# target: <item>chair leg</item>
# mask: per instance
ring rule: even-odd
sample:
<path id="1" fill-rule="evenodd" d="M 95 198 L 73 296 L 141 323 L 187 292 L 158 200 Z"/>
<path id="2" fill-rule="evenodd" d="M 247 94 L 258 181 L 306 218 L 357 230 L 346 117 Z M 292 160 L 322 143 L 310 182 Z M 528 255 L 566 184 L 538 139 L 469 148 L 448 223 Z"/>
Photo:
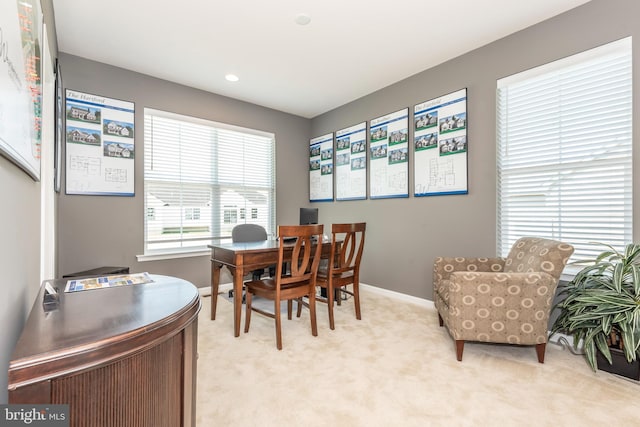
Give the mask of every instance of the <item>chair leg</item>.
<path id="1" fill-rule="evenodd" d="M 302 306 L 303 305 L 302 298 L 298 298 L 297 301 L 297 314 L 296 314 L 298 318 L 301 316 Z"/>
<path id="2" fill-rule="evenodd" d="M 359 283 L 356 281 L 354 281 L 353 288 L 354 302 L 355 306 L 356 318 L 361 321 L 360 299 L 359 298 Z"/>
<path id="3" fill-rule="evenodd" d="M 310 294 L 309 297 L 309 307 L 311 323 L 312 335 L 314 336 L 318 336 L 317 329 L 316 306 L 315 299 L 315 294 Z M 314 291 L 315 293 L 315 288 Z"/>
<path id="4" fill-rule="evenodd" d="M 541 343 L 543 344 L 536 344 L 536 351 L 539 364 L 540 363 L 544 363 L 545 351 L 546 347 L 546 343 Z"/>
<path id="5" fill-rule="evenodd" d="M 462 361 L 463 352 L 464 346 L 464 340 L 455 340 L 456 350 L 456 356 L 458 361 Z"/>
<path id="6" fill-rule="evenodd" d="M 247 333 L 249 330 L 250 322 L 251 318 L 252 304 L 252 296 L 250 292 L 246 292 L 245 297 L 246 295 L 246 315 L 244 332 Z"/>
<path id="7" fill-rule="evenodd" d="M 280 350 L 282 349 L 282 343 L 281 324 L 280 301 L 276 299 L 275 301 L 274 299 L 274 311 L 276 327 L 276 333 L 277 349 Z"/>
<path id="8" fill-rule="evenodd" d="M 292 318 L 292 301 L 290 298 L 288 301 L 287 299 L 287 304 L 288 320 L 291 320 Z"/>
<path id="9" fill-rule="evenodd" d="M 440 327 L 443 327 L 444 324 L 442 316 L 441 316 L 439 312 L 438 314 L 439 324 Z"/>
<path id="10" fill-rule="evenodd" d="M 327 293 L 327 301 L 329 320 L 330 325 L 330 329 L 333 330 L 335 329 L 334 321 L 334 317 L 333 306 L 335 293 L 332 285 L 330 281 L 329 284 L 327 288 L 326 287 Z"/>

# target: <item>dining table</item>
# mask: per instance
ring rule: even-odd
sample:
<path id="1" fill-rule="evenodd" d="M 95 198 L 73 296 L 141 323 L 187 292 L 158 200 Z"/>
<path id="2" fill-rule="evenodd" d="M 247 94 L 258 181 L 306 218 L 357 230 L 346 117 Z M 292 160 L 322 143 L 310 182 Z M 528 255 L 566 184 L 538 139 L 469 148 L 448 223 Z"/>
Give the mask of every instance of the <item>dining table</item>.
<path id="1" fill-rule="evenodd" d="M 245 275 L 254 270 L 276 265 L 279 261 L 279 247 L 280 243 L 278 239 L 270 239 L 265 241 L 234 243 L 219 243 L 208 245 L 211 250 L 211 320 L 215 320 L 217 303 L 220 281 L 220 274 L 222 267 L 226 266 L 233 277 L 234 334 L 237 338 L 240 333 L 240 322 L 242 307 L 242 299 L 243 279 Z M 284 242 L 283 262 L 290 261 L 295 242 Z M 322 242 L 321 258 L 329 259 L 331 252 L 331 241 L 327 239 Z"/>

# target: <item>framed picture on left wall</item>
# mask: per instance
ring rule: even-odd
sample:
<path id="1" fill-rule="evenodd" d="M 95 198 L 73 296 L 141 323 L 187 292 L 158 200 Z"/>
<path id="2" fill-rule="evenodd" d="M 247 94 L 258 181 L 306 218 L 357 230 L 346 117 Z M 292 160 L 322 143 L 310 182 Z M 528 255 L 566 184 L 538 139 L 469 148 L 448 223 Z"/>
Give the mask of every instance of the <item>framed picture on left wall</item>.
<path id="1" fill-rule="evenodd" d="M 56 67 L 55 72 L 56 76 L 55 85 L 55 134 L 54 157 L 54 186 L 55 192 L 59 193 L 61 188 L 61 172 L 62 146 L 64 127 L 64 110 L 63 105 L 64 101 L 63 90 L 63 85 L 61 73 L 61 68 L 58 60 L 56 60 Z"/>
<path id="2" fill-rule="evenodd" d="M 41 57 L 43 52 L 42 39 L 42 14 L 39 0 L 1 1 L 0 3 L 0 154 L 16 164 L 36 181 L 40 180 L 41 143 L 42 139 L 42 64 Z"/>

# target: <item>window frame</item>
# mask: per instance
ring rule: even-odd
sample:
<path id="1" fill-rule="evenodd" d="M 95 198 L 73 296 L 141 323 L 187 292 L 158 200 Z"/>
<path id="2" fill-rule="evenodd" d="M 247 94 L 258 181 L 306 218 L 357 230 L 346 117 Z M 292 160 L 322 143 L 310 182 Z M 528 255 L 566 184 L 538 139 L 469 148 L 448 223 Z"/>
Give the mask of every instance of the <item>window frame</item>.
<path id="1" fill-rule="evenodd" d="M 503 180 L 505 175 L 503 165 L 505 154 L 509 151 L 509 147 L 502 146 L 508 144 L 506 140 L 519 138 L 525 130 L 535 129 L 536 126 L 519 124 L 517 129 L 511 128 L 507 130 L 506 118 L 501 113 L 501 108 L 505 103 L 505 99 L 501 97 L 501 90 L 507 90 L 518 85 L 533 87 L 532 82 L 538 82 L 542 79 L 553 74 L 564 76 L 562 72 L 571 69 L 574 73 L 578 73 L 579 67 L 583 66 L 594 59 L 599 59 L 599 66 L 604 67 L 609 59 L 621 52 L 625 55 L 623 67 L 628 74 L 624 74 L 625 79 L 621 79 L 630 86 L 629 90 L 620 92 L 628 93 L 629 98 L 622 101 L 612 100 L 627 105 L 620 115 L 624 117 L 624 122 L 626 126 L 623 136 L 610 137 L 610 141 L 616 141 L 619 137 L 621 142 L 609 142 L 610 145 L 623 145 L 627 152 L 627 156 L 621 155 L 615 156 L 608 153 L 603 154 L 596 157 L 592 154 L 590 159 L 584 159 L 583 163 L 594 168 L 598 165 L 606 170 L 608 164 L 614 163 L 623 167 L 624 177 L 615 179 L 623 181 L 623 196 L 617 204 L 623 206 L 618 208 L 623 223 L 622 230 L 617 233 L 622 235 L 623 243 L 620 237 L 607 241 L 601 243 L 612 244 L 619 250 L 623 250 L 625 244 L 633 241 L 633 172 L 631 156 L 633 151 L 633 128 L 632 105 L 633 86 L 632 67 L 633 60 L 632 55 L 632 43 L 631 36 L 559 60 L 528 70 L 498 80 L 496 92 L 496 225 L 496 237 L 497 255 L 506 256 L 517 236 L 511 234 L 511 229 L 507 230 L 505 218 L 509 216 L 502 211 L 509 203 L 504 201 Z M 588 228 L 584 240 L 576 236 L 576 229 L 580 226 L 589 224 L 590 219 L 582 219 L 574 220 L 574 216 L 569 218 L 575 223 L 569 224 L 569 220 L 560 221 L 558 226 L 559 230 L 556 235 L 542 235 L 541 237 L 554 238 L 574 245 L 576 249 L 572 261 L 592 259 L 605 248 L 595 239 L 589 238 L 597 227 Z M 526 158 L 521 154 L 510 153 L 512 157 L 521 156 L 520 162 L 517 166 L 511 165 L 513 170 L 520 169 L 519 173 L 524 177 L 528 173 L 539 173 L 541 177 L 544 169 L 547 174 L 553 167 L 554 162 L 549 162 L 535 170 L 534 165 L 537 160 L 532 149 L 528 148 L 531 152 L 531 158 Z M 562 115 L 564 127 L 557 128 L 563 130 L 567 129 L 566 134 L 560 131 L 557 146 L 569 145 L 570 138 L 569 133 L 574 130 L 567 124 L 570 120 Z M 556 162 L 559 169 L 564 167 L 564 170 L 557 172 L 561 183 L 567 182 L 571 176 L 567 173 L 573 172 L 572 163 L 565 161 Z M 539 119 L 537 110 L 526 110 L 528 115 L 521 114 L 520 119 L 523 123 L 529 123 L 521 117 L 530 118 L 529 122 Z M 531 147 L 538 143 L 546 148 L 553 144 L 542 141 L 544 137 L 532 132 L 535 138 L 531 138 Z M 574 194 L 565 188 L 564 190 L 558 190 L 559 197 L 569 200 L 569 196 L 576 198 Z M 596 196 L 587 196 L 585 201 L 575 202 L 577 206 L 585 206 L 580 203 L 592 203 L 586 206 L 592 207 Z M 589 211 L 589 215 L 599 218 L 593 225 L 598 224 L 598 231 L 604 228 L 599 223 L 603 223 L 604 213 L 599 217 Z M 562 89 L 568 88 L 570 84 L 576 84 L 573 77 L 562 83 L 566 86 L 558 85 Z M 570 274 L 576 272 L 580 268 L 575 266 L 567 266 L 566 272 Z M 512 209 L 525 206 L 522 202 L 514 202 L 508 206 Z M 567 108 L 562 111 L 567 117 L 575 112 L 569 112 L 569 108 L 560 102 L 557 104 Z M 609 166 L 607 178 L 617 174 L 622 175 Z M 514 108 L 515 99 L 507 99 L 507 108 Z M 530 201 L 532 212 L 538 206 L 535 201 Z M 536 213 L 526 213 L 520 217 L 535 217 Z M 521 104 L 529 107 L 537 103 L 533 101 Z M 568 218 L 562 215 L 563 210 L 559 208 L 558 218 Z M 515 197 L 514 187 L 509 189 L 511 197 Z M 531 230 L 535 233 L 536 227 L 530 226 Z M 587 152 L 587 148 L 581 148 L 582 152 Z M 603 125 L 599 123 L 600 129 L 605 129 Z M 606 101 L 606 97 L 596 98 L 601 99 Z M 513 146 L 510 151 L 516 152 Z M 519 112 L 526 111 L 522 107 Z M 536 217 L 538 221 L 542 221 L 540 217 Z M 537 97 L 539 92 L 533 92 Z M 600 183 L 594 178 L 594 183 Z M 569 97 L 563 93 L 560 98 L 564 96 Z M 584 93 L 591 95 L 590 91 Z M 570 205 L 565 202 L 565 207 Z M 521 140 L 527 140 L 523 136 Z M 613 236 L 612 232 L 607 236 Z M 540 82 L 540 87 L 544 86 Z M 507 159 L 510 154 L 506 154 Z M 595 186 L 590 187 L 595 190 Z M 518 142 L 522 145 L 522 141 Z"/>
<path id="2" fill-rule="evenodd" d="M 178 258 L 189 256 L 200 256 L 210 253 L 207 243 L 231 240 L 230 229 L 225 232 L 224 215 L 226 208 L 221 199 L 225 193 L 232 192 L 239 197 L 244 197 L 245 203 L 250 203 L 247 194 L 259 191 L 265 204 L 266 218 L 261 218 L 261 225 L 265 226 L 269 235 L 275 235 L 276 211 L 276 147 L 275 134 L 267 132 L 149 108 L 144 108 L 145 137 L 144 184 L 144 213 L 143 254 L 137 256 L 138 261 Z M 148 221 L 157 217 L 157 208 L 148 207 L 148 194 L 153 187 L 150 183 L 155 181 L 156 191 L 162 184 L 163 179 L 149 177 L 163 175 L 156 169 L 155 173 L 148 170 L 147 154 L 153 149 L 153 139 L 159 136 L 147 127 L 155 117 L 180 122 L 176 125 L 187 128 L 192 125 L 209 128 L 212 133 L 220 133 L 219 140 L 212 140 L 212 144 L 224 144 L 211 146 L 212 157 L 206 157 L 211 166 L 211 182 L 202 184 L 187 183 L 186 186 L 201 186 L 205 189 L 210 188 L 212 200 L 205 206 L 210 206 L 210 213 L 203 213 L 201 209 L 208 210 L 201 206 L 185 206 L 180 200 L 180 222 L 198 222 L 187 219 L 189 209 L 199 209 L 204 221 L 210 220 L 210 227 L 194 227 L 199 230 L 206 228 L 208 236 L 201 236 L 189 239 L 187 227 L 180 226 L 179 237 L 156 240 L 150 238 Z M 264 158 L 263 175 L 250 175 L 254 172 L 252 167 L 243 168 L 249 175 L 242 173 L 240 178 L 231 178 L 220 171 L 223 167 L 221 162 L 230 158 L 223 154 L 235 149 L 235 145 L 231 143 L 238 133 L 244 150 L 251 150 L 252 140 L 260 141 Z M 173 181 L 165 179 L 169 185 L 184 185 L 184 173 L 180 172 L 180 176 Z M 180 246 L 160 249 L 152 249 L 154 242 L 168 245 L 173 242 Z M 244 163 L 254 160 L 245 153 Z M 154 210 L 153 218 L 148 217 L 149 208 Z M 216 227 L 221 227 L 222 233 L 216 233 Z M 255 179 L 259 179 L 260 187 L 256 187 Z M 182 138 L 179 143 L 184 144 L 187 138 Z M 236 168 L 236 163 L 226 163 Z M 236 224 L 239 215 L 236 208 Z M 219 150 L 225 150 L 222 155 Z"/>

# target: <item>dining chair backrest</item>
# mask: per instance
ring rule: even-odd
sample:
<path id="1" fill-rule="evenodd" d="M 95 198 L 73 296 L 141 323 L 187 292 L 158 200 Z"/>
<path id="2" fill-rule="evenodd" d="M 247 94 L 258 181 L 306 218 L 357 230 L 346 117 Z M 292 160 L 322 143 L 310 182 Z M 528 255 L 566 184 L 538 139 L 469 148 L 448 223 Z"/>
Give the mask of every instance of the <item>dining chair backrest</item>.
<path id="1" fill-rule="evenodd" d="M 316 277 L 321 255 L 322 244 L 323 224 L 317 225 L 302 225 L 278 226 L 279 246 L 279 262 L 277 266 L 276 277 L 276 282 L 280 285 L 305 281 L 309 280 L 315 282 Z M 285 260 L 284 251 L 290 249 L 292 251 L 290 259 L 290 274 L 282 274 L 283 265 Z M 287 239 L 296 237 L 295 243 L 287 243 Z"/>
<path id="2" fill-rule="evenodd" d="M 341 274 L 351 272 L 355 275 L 359 272 L 360 264 L 363 252 L 365 237 L 366 223 L 348 223 L 344 224 L 332 224 L 332 246 L 330 259 L 335 261 L 329 265 L 332 274 Z"/>

